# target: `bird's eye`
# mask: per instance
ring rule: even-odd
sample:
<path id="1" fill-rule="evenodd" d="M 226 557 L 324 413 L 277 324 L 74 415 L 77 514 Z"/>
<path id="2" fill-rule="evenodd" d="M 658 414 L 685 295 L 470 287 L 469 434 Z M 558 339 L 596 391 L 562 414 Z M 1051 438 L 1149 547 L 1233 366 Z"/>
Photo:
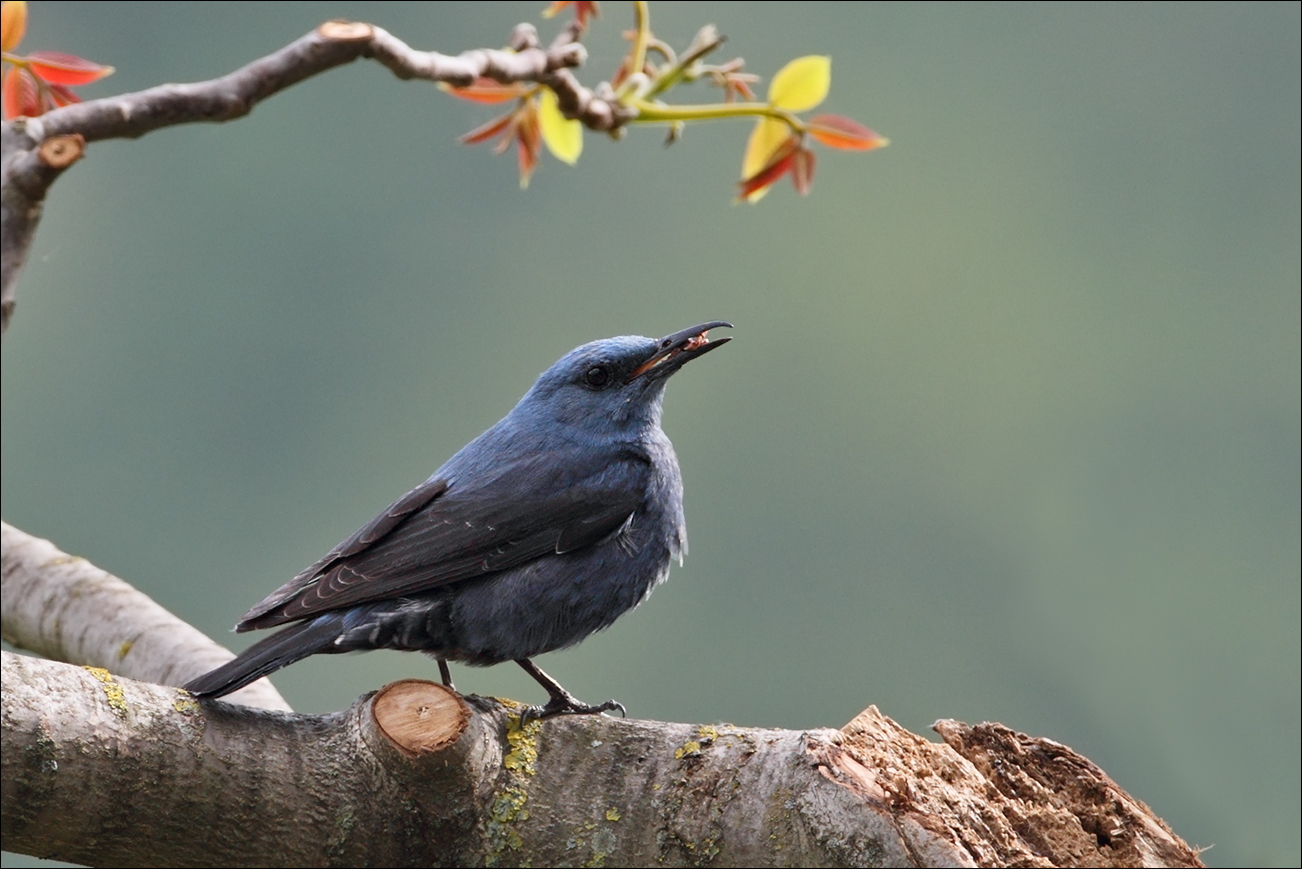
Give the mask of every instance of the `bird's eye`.
<path id="1" fill-rule="evenodd" d="M 610 373 L 606 366 L 602 365 L 598 365 L 590 368 L 585 372 L 584 378 L 587 385 L 595 389 L 600 389 L 607 385 L 610 379 Z"/>

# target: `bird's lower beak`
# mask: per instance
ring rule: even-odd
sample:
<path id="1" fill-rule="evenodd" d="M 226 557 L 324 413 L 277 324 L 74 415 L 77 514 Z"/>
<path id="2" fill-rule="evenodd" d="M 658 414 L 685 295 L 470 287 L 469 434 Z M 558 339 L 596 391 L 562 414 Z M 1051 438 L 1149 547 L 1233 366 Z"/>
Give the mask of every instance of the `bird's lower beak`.
<path id="1" fill-rule="evenodd" d="M 725 321 L 712 321 L 677 332 L 665 337 L 658 342 L 656 351 L 629 375 L 628 383 L 644 375 L 660 377 L 673 373 L 685 363 L 706 353 L 730 341 L 730 337 L 719 338 L 712 341 L 706 339 L 706 335 L 710 329 L 725 327 L 733 328 L 732 324 Z"/>

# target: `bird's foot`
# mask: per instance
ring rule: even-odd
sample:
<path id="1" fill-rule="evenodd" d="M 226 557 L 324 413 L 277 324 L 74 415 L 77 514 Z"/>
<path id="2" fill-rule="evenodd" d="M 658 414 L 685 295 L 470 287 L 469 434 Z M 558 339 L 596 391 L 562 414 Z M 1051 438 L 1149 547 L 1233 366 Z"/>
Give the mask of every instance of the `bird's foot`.
<path id="1" fill-rule="evenodd" d="M 626 711 L 623 705 L 614 700 L 609 700 L 602 704 L 596 705 L 584 704 L 571 694 L 552 678 L 527 659 L 517 659 L 517 663 L 547 690 L 550 697 L 549 702 L 544 706 L 530 706 L 523 709 L 520 716 L 521 727 L 535 719 L 540 720 L 557 715 L 568 714 L 593 714 L 611 711 L 618 711 L 621 717 L 626 717 Z"/>
<path id="2" fill-rule="evenodd" d="M 541 720 L 558 715 L 594 714 L 617 710 L 621 717 L 626 717 L 626 710 L 622 704 L 614 700 L 609 700 L 601 704 L 594 705 L 584 704 L 567 692 L 561 696 L 555 696 L 544 706 L 527 706 L 520 713 L 521 728 L 533 720 Z"/>
<path id="3" fill-rule="evenodd" d="M 446 660 L 442 658 L 437 658 L 442 684 L 453 692 L 456 692 Z"/>

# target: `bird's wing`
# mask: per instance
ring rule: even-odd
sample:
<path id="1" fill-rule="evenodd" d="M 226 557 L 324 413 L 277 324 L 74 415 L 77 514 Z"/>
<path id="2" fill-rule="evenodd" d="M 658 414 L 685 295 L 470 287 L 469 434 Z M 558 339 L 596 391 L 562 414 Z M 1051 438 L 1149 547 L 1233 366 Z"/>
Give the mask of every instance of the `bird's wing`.
<path id="1" fill-rule="evenodd" d="M 567 457 L 543 452 L 501 465 L 467 483 L 433 478 L 404 496 L 315 564 L 249 611 L 236 628 L 240 631 L 270 627 L 356 604 L 419 593 L 436 587 L 505 570 L 549 554 L 563 554 L 594 544 L 618 530 L 644 502 L 652 468 L 644 456 L 629 452 L 587 474 L 564 470 L 575 466 Z"/>

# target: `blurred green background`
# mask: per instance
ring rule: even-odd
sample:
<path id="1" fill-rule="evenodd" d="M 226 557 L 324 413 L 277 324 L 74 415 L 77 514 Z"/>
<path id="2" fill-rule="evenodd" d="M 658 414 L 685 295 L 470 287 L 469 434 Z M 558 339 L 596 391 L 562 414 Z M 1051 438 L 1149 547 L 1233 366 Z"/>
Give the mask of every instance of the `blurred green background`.
<path id="1" fill-rule="evenodd" d="M 813 195 L 797 198 L 786 182 L 756 207 L 731 204 L 748 122 L 694 125 L 668 150 L 660 128 L 637 128 L 619 145 L 593 134 L 576 169 L 546 157 L 528 192 L 518 190 L 513 157 L 458 145 L 455 137 L 497 114 L 361 61 L 282 93 L 237 124 L 166 129 L 138 141 L 98 143 L 53 189 L 3 348 L 3 518 L 111 570 L 235 649 L 254 639 L 225 633 L 245 609 L 319 556 L 510 409 L 539 372 L 576 344 L 616 334 L 660 335 L 714 317 L 734 321 L 736 342 L 673 380 L 664 418 L 683 465 L 692 554 L 646 605 L 578 648 L 539 661 L 581 698 L 620 698 L 635 717 L 787 727 L 841 726 L 871 702 L 917 733 L 939 718 L 995 720 L 1082 751 L 1220 866 L 1299 864 L 1299 5 L 652 4 L 655 33 L 682 48 L 701 24 L 716 23 L 764 83 L 788 59 L 816 52 L 834 58 L 829 111 L 851 116 L 894 141 L 867 156 L 822 150 Z M 519 4 L 67 4 L 34 0 L 22 49 L 70 51 L 118 67 L 86 97 L 222 75 L 336 16 L 372 20 L 418 47 L 451 51 L 503 44 L 513 23 L 539 21 L 543 0 Z M 335 710 L 391 679 L 438 674 L 425 657 L 376 654 L 305 660 L 274 680 L 299 711 Z M 588 84 L 607 78 L 623 53 L 629 7 L 610 2 L 589 35 Z M 462 690 L 541 701 L 539 688 L 516 667 L 453 668 Z M 717 92 L 699 85 L 671 97 L 713 102 Z"/>

